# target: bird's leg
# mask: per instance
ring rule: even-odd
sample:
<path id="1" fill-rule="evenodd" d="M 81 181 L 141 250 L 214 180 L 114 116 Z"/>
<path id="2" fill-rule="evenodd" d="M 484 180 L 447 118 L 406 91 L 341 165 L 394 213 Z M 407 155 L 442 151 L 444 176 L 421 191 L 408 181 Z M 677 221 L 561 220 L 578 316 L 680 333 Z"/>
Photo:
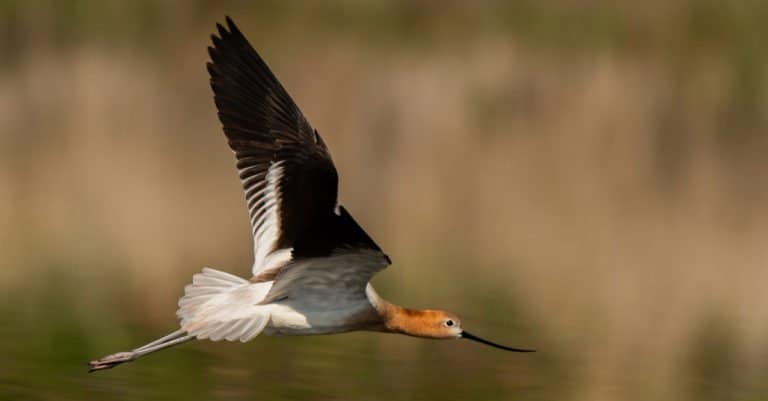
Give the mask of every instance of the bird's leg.
<path id="1" fill-rule="evenodd" d="M 90 367 L 89 372 L 101 370 L 110 369 L 120 364 L 132 361 L 140 357 L 159 350 L 179 344 L 194 339 L 194 336 L 187 335 L 185 331 L 181 330 L 175 332 L 130 351 L 124 352 L 120 352 L 106 356 L 97 360 L 89 362 Z"/>
<path id="2" fill-rule="evenodd" d="M 138 352 L 145 349 L 155 346 L 162 343 L 174 340 L 182 336 L 185 332 L 181 330 L 177 330 L 165 336 L 155 340 L 147 344 L 133 350 L 133 352 Z"/>

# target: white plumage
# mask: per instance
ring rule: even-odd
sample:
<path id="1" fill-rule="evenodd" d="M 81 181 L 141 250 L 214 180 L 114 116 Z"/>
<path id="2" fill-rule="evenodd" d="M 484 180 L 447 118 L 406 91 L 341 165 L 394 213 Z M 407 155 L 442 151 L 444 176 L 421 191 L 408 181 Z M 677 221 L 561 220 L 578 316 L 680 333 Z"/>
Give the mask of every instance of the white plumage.
<path id="1" fill-rule="evenodd" d="M 280 266 L 289 260 L 291 249 L 275 249 L 280 231 L 279 213 L 280 201 L 280 191 L 278 185 L 283 175 L 282 160 L 270 165 L 265 176 L 263 188 L 246 199 L 249 204 L 255 199 L 259 199 L 249 211 L 252 218 L 251 222 L 254 229 L 254 261 L 252 272 L 255 276 L 260 271 Z M 248 188 L 251 182 L 249 178 L 243 181 L 244 188 Z"/>
<path id="2" fill-rule="evenodd" d="M 228 273 L 204 267 L 203 272 L 193 275 L 193 283 L 185 287 L 185 294 L 180 300 L 177 315 L 181 320 L 181 330 L 198 339 L 209 339 L 216 341 L 223 340 L 247 342 L 260 333 L 269 322 L 270 318 L 269 311 L 263 306 L 259 305 L 272 286 L 272 282 L 258 283 L 254 284 Z"/>

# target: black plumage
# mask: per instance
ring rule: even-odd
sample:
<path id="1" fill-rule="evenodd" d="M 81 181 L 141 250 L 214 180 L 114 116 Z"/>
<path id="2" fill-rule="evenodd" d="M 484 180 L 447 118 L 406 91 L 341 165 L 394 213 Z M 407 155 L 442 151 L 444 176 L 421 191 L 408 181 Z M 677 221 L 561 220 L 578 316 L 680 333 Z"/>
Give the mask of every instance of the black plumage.
<path id="1" fill-rule="evenodd" d="M 219 118 L 231 149 L 235 152 L 238 168 L 245 192 L 257 248 L 267 246 L 267 254 L 283 249 L 292 249 L 293 258 L 325 256 L 342 249 L 363 248 L 381 250 L 343 207 L 337 207 L 338 175 L 326 146 L 319 134 L 311 126 L 278 80 L 231 19 L 226 17 L 227 28 L 217 23 L 218 35 L 212 35 L 213 47 L 208 48 L 211 60 L 207 65 Z M 265 214 L 270 212 L 270 202 L 276 202 L 278 226 L 275 235 L 257 235 L 261 226 L 271 223 Z M 275 170 L 277 194 L 270 194 L 269 169 Z"/>

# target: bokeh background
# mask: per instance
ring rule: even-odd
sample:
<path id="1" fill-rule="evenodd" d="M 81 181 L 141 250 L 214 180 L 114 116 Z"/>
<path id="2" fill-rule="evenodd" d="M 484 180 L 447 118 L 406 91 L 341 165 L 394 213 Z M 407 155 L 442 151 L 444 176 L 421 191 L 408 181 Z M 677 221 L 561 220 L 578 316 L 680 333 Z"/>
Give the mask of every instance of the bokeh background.
<path id="1" fill-rule="evenodd" d="M 756 0 L 535 1 L 418 1 L 236 2 L 192 1 L 0 0 L 0 383 L 1 400 L 692 400 L 768 400 L 768 23 L 768 2 Z M 440 307 L 458 313 L 469 330 L 510 345 L 539 349 L 537 354 L 510 354 L 465 341 L 434 341 L 366 333 L 300 338 L 260 338 L 248 344 L 191 343 L 103 373 L 87 375 L 86 360 L 145 343 L 176 328 L 175 304 L 192 274 L 207 265 L 246 276 L 252 259 L 248 220 L 232 157 L 219 128 L 204 66 L 210 33 L 225 14 L 234 18 L 329 144 L 341 176 L 341 200 L 396 263 L 373 281 L 383 296 L 412 307 Z"/>

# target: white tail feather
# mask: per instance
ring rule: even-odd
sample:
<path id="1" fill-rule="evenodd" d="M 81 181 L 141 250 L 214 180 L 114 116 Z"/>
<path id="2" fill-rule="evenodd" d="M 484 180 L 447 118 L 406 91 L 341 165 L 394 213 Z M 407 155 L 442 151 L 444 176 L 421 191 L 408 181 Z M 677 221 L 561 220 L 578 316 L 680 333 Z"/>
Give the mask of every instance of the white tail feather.
<path id="1" fill-rule="evenodd" d="M 253 283 L 228 273 L 204 267 L 202 273 L 194 274 L 192 284 L 185 287 L 185 294 L 179 301 L 177 314 L 181 321 L 181 328 L 190 335 L 200 339 L 209 339 L 215 342 L 224 339 L 230 341 L 240 340 L 244 343 L 262 332 L 270 320 L 270 315 L 265 307 L 259 305 L 271 288 L 272 282 Z"/>

